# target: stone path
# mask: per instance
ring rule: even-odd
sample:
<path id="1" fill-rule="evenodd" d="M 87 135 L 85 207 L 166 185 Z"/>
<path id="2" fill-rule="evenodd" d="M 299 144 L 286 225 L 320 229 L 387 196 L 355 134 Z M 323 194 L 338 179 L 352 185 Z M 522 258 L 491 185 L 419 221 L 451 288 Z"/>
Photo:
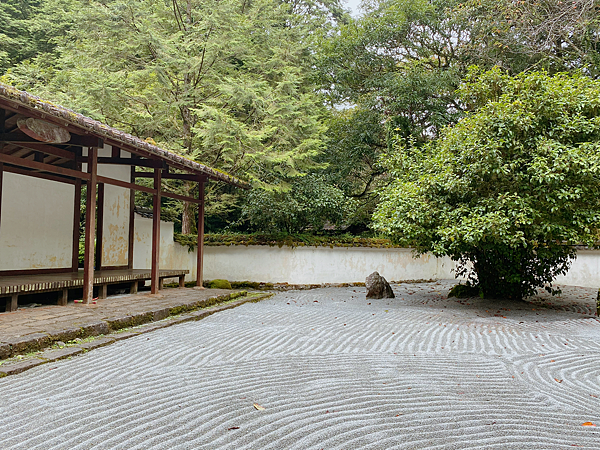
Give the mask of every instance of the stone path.
<path id="1" fill-rule="evenodd" d="M 2 449 L 236 449 L 535 449 L 600 448 L 600 428 L 582 425 L 589 422 L 600 427 L 600 322 L 591 316 L 596 292 L 590 289 L 568 288 L 560 301 L 539 298 L 538 305 L 522 302 L 446 299 L 449 282 L 393 285 L 396 300 L 365 300 L 363 288 L 330 288 L 282 293 L 256 304 L 247 304 L 204 318 L 128 339 L 71 359 L 45 365 L 0 380 L 0 441 Z"/>
<path id="2" fill-rule="evenodd" d="M 96 304 L 83 305 L 71 302 L 66 306 L 53 305 L 31 308 L 21 308 L 17 311 L 0 314 L 0 360 L 50 347 L 57 342 L 67 342 L 75 339 L 108 334 L 124 328 L 161 320 L 171 315 L 193 310 L 242 295 L 246 292 L 220 289 L 184 289 L 164 289 L 158 294 L 143 293 L 135 295 L 118 295 L 98 300 Z M 6 373 L 7 361 L 0 361 L 0 376 Z"/>

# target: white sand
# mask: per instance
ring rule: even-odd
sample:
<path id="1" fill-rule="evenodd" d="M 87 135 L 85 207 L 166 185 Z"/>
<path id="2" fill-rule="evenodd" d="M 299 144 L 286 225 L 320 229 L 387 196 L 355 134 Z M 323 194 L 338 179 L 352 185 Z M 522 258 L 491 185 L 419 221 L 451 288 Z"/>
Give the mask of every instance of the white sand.
<path id="1" fill-rule="evenodd" d="M 0 381 L 0 449 L 345 449 L 533 449 L 600 448 L 600 322 L 589 316 L 594 302 L 594 290 L 571 288 L 549 308 L 522 302 L 445 299 L 451 282 L 394 285 L 396 300 L 365 300 L 363 288 L 333 288 L 282 293 L 271 299 L 222 312 L 203 320 L 167 328 L 106 347 L 69 360 L 48 364 Z M 599 427 L 581 426 L 590 420 Z M 266 408 L 261 411 L 253 407 L 254 402 Z"/>

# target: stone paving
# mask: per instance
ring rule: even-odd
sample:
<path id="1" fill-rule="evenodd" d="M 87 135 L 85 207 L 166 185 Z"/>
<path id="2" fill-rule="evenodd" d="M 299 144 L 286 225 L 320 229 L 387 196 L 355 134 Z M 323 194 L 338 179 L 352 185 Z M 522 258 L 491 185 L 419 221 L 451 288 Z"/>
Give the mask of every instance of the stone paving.
<path id="1" fill-rule="evenodd" d="M 197 321 L 184 323 L 127 339 L 82 355 L 44 365 L 0 380 L 0 439 L 2 450 L 158 449 L 255 450 L 439 449 L 533 449 L 600 448 L 600 323 L 593 314 L 596 290 L 568 287 L 559 300 L 542 296 L 530 302 L 446 298 L 451 282 L 442 282 L 393 285 L 396 299 L 370 301 L 361 287 L 331 288 L 285 292 L 255 304 L 245 304 Z"/>
<path id="2" fill-rule="evenodd" d="M 188 311 L 239 295 L 240 291 L 217 289 L 205 289 L 184 288 L 163 290 L 158 294 L 142 293 L 134 295 L 117 295 L 97 300 L 96 304 L 85 305 L 71 302 L 66 306 L 53 305 L 31 308 L 23 308 L 14 312 L 0 313 L 0 358 L 5 358 L 45 348 L 59 341 L 66 342 L 74 339 L 108 334 L 123 328 L 161 320 L 173 314 Z"/>

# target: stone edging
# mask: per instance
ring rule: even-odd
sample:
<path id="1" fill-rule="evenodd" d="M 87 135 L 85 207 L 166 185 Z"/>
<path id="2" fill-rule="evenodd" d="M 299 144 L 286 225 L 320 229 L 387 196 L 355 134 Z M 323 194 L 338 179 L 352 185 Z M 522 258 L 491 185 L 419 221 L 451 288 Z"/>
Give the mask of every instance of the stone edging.
<path id="1" fill-rule="evenodd" d="M 0 365 L 0 378 L 20 373 L 36 366 L 73 356 L 126 339 L 180 323 L 202 319 L 218 312 L 233 308 L 249 302 L 257 302 L 273 296 L 273 293 L 261 293 L 250 297 L 246 291 L 242 291 L 211 298 L 206 300 L 123 317 L 112 318 L 80 328 L 76 328 L 50 334 L 38 333 L 34 335 L 25 336 L 12 348 L 10 357 L 41 349 L 59 340 L 69 341 L 74 339 L 73 334 L 76 330 L 80 332 L 77 337 L 81 337 L 81 332 L 86 332 L 87 337 L 106 335 L 89 342 L 72 345 L 57 349 L 47 349 L 41 354 L 18 362 L 8 362 Z M 243 297 L 231 303 L 213 306 L 206 309 L 199 309 L 233 299 Z M 118 331 L 132 326 L 132 330 Z M 0 344 L 2 346 L 12 344 Z M 49 344 L 43 345 L 44 341 Z"/>

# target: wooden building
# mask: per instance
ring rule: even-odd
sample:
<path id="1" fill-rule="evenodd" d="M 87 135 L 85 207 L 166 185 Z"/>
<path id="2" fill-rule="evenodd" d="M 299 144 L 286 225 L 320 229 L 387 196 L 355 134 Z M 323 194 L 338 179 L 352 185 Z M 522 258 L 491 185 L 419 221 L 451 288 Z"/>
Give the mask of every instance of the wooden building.
<path id="1" fill-rule="evenodd" d="M 83 288 L 83 303 L 92 301 L 94 286 L 98 286 L 101 297 L 106 295 L 107 285 L 113 283 L 130 283 L 132 292 L 136 292 L 138 280 L 150 279 L 152 293 L 157 293 L 163 278 L 178 277 L 181 285 L 187 270 L 163 270 L 159 267 L 160 243 L 160 213 L 162 196 L 199 204 L 198 233 L 198 250 L 195 279 L 200 286 L 202 278 L 204 203 L 204 185 L 209 180 L 220 181 L 242 188 L 249 188 L 244 182 L 65 108 L 0 83 L 0 298 L 6 298 L 6 311 L 16 310 L 19 294 L 52 291 L 62 291 L 59 304 L 66 304 L 69 288 Z M 134 191 L 143 191 L 153 196 L 151 267 L 134 268 Z M 190 198 L 161 190 L 162 179 L 181 180 L 198 183 L 198 198 Z M 86 186 L 84 204 L 87 212 L 96 210 L 96 214 L 85 213 L 85 254 L 83 271 L 78 268 L 82 186 Z M 138 178 L 152 178 L 152 187 L 135 184 Z"/>

